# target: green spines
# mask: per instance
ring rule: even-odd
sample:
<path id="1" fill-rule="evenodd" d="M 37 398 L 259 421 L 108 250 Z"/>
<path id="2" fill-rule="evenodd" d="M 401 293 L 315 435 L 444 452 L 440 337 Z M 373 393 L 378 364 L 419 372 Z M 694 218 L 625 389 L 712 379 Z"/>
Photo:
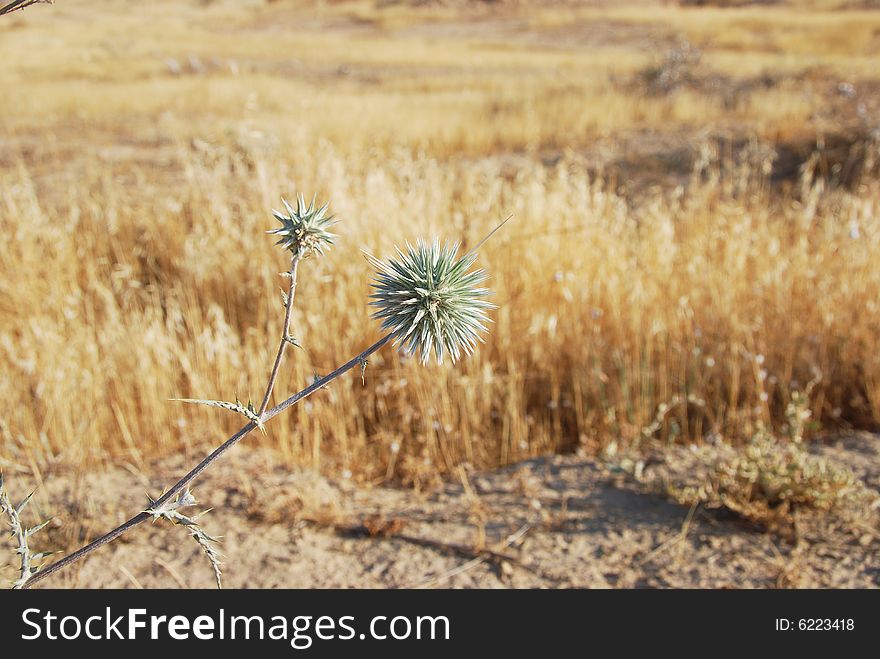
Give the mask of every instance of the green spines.
<path id="1" fill-rule="evenodd" d="M 308 205 L 300 193 L 296 206 L 292 206 L 286 200 L 282 199 L 286 212 L 273 210 L 274 216 L 283 226 L 266 232 L 280 237 L 276 244 L 289 251 L 295 256 L 302 258 L 314 255 L 323 255 L 324 251 L 332 245 L 336 236 L 327 230 L 336 223 L 333 216 L 327 216 L 328 203 L 316 208 L 314 197 Z"/>
<path id="2" fill-rule="evenodd" d="M 383 262 L 369 255 L 366 256 L 378 271 L 374 279 L 371 305 L 379 308 L 372 316 L 383 321 L 382 328 L 391 331 L 396 344 L 404 344 L 408 354 L 418 354 L 421 362 L 426 363 L 433 353 L 440 364 L 448 353 L 453 363 L 459 359 L 462 351 L 470 355 L 486 329 L 485 323 L 490 322 L 485 312 L 495 306 L 481 299 L 491 292 L 479 286 L 487 277 L 483 270 L 467 271 L 477 258 L 473 251 L 457 259 L 458 244 L 447 243 L 441 246 L 439 240 L 429 243 L 419 240 L 415 247 L 407 244 L 407 252 L 397 250 L 398 258 Z"/>

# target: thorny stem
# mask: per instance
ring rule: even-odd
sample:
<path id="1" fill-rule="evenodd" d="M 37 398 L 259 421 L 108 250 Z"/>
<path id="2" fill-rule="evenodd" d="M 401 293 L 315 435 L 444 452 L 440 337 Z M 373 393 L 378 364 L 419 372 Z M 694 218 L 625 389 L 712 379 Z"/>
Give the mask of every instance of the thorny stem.
<path id="1" fill-rule="evenodd" d="M 142 512 L 85 546 L 33 575 L 23 588 L 28 588 L 117 538 L 132 528 L 151 518 L 147 512 Z M 261 417 L 261 422 L 266 422 L 337 378 L 365 360 L 391 340 L 392 336 L 388 334 L 358 355 L 336 369 L 264 413 Z M 215 461 L 257 427 L 254 422 L 250 422 L 239 430 L 211 453 L 154 503 L 153 507 L 158 509 L 180 493 Z"/>
<path id="2" fill-rule="evenodd" d="M 290 280 L 290 284 L 285 307 L 285 313 L 282 333 L 278 350 L 272 369 L 268 384 L 263 399 L 257 412 L 257 417 L 263 421 L 262 416 L 268 405 L 278 375 L 284 352 L 288 342 L 291 315 L 297 282 L 297 271 L 301 256 L 297 254 L 292 257 L 291 267 L 288 275 Z"/>
<path id="3" fill-rule="evenodd" d="M 0 6 L 0 16 L 15 11 L 24 9 L 34 4 L 45 3 L 51 4 L 54 0 L 15 0 L 4 5 Z"/>
<path id="4" fill-rule="evenodd" d="M 2 490 L 2 477 L 0 477 L 0 510 L 8 516 L 12 529 L 12 534 L 16 539 L 17 547 L 17 551 L 20 561 L 20 578 L 14 587 L 18 588 L 24 585 L 31 577 L 31 553 L 28 546 L 28 540 L 27 529 L 21 522 L 16 508 L 9 499 L 5 491 Z"/>

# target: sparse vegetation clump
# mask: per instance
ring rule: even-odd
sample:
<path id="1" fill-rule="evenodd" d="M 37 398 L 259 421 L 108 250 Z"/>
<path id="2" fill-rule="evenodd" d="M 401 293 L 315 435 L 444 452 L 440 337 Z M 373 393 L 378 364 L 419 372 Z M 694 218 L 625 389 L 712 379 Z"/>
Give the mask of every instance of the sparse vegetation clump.
<path id="1" fill-rule="evenodd" d="M 610 466 L 632 477 L 649 491 L 660 494 L 692 509 L 698 506 L 711 510 L 725 510 L 743 519 L 788 537 L 793 537 L 795 522 L 799 513 L 829 514 L 838 518 L 852 531 L 873 518 L 880 509 L 880 495 L 869 487 L 849 468 L 812 451 L 803 438 L 810 416 L 810 395 L 822 378 L 818 375 L 801 390 L 793 391 L 786 409 L 786 436 L 779 436 L 761 427 L 749 440 L 734 441 L 714 433 L 701 443 L 687 446 L 663 446 L 652 438 L 667 412 L 677 404 L 659 406 L 657 418 L 643 430 L 639 441 L 620 447 L 615 444 L 605 448 L 604 455 Z"/>
<path id="2" fill-rule="evenodd" d="M 673 481 L 665 483 L 665 493 L 676 501 L 687 506 L 701 504 L 708 508 L 724 508 L 745 519 L 776 529 L 790 523 L 798 510 L 851 514 L 869 517 L 878 498 L 848 469 L 808 452 L 803 446 L 768 434 L 759 434 L 740 448 L 721 441 L 694 449 L 691 477 L 681 481 Z"/>

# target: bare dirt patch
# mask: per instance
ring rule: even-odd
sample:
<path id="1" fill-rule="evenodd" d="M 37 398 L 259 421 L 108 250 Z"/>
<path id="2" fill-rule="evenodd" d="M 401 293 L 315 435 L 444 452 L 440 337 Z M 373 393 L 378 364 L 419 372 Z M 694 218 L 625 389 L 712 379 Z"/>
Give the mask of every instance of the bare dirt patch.
<path id="1" fill-rule="evenodd" d="M 651 493 L 619 471 L 585 456 L 559 455 L 532 460 L 491 472 L 465 474 L 430 491 L 361 486 L 346 480 L 330 480 L 307 471 L 292 472 L 273 462 L 269 453 L 242 450 L 195 488 L 201 502 L 216 509 L 205 520 L 207 530 L 221 535 L 226 587 L 466 587 L 498 588 L 587 587 L 688 587 L 711 588 L 772 587 L 876 587 L 880 581 L 876 523 L 853 532 L 823 516 L 823 524 L 803 524 L 803 533 L 793 541 L 751 526 L 734 516 L 702 509 L 690 510 Z M 202 554 L 183 529 L 145 524 L 46 586 L 75 587 L 212 587 L 212 574 Z M 122 469 L 78 476 L 59 474 L 51 477 L 39 495 L 40 513 L 55 513 L 59 519 L 43 542 L 72 548 L 117 523 L 140 506 L 140 491 L 156 492 L 179 472 L 182 465 L 173 461 L 157 465 L 155 479 Z M 875 491 L 880 481 L 880 455 L 877 437 L 863 433 L 817 444 L 815 451 L 855 472 Z M 670 469 L 673 462 L 648 465 L 649 470 Z M 1 573 L 11 577 L 11 565 Z"/>

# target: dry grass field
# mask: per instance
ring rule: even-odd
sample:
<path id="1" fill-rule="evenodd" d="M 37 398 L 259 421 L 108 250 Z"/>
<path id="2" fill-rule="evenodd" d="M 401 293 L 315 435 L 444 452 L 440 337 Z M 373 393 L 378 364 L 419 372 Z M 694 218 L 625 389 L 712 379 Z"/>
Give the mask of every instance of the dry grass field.
<path id="1" fill-rule="evenodd" d="M 0 396 L 0 467 L 17 488 L 37 483 L 41 508 L 63 518 L 74 502 L 44 495 L 52 480 L 71 478 L 80 497 L 83 475 L 110 468 L 152 478 L 156 461 L 175 456 L 190 465 L 240 425 L 234 415 L 169 401 L 175 397 L 259 399 L 276 349 L 284 257 L 273 245 L 271 208 L 301 192 L 330 202 L 340 239 L 327 257 L 302 264 L 292 327 L 304 349 L 289 352 L 275 395 L 276 403 L 359 352 L 381 336 L 367 304 L 372 271 L 360 249 L 385 257 L 407 241 L 434 235 L 473 245 L 506 215 L 515 218 L 480 251 L 498 307 L 486 344 L 462 364 L 423 367 L 387 348 L 371 359 L 363 383 L 357 373 L 337 381 L 246 441 L 242 453 L 259 444 L 284 469 L 306 469 L 359 486 L 400 485 L 423 492 L 486 470 L 557 452 L 596 460 L 687 507 L 714 502 L 773 531 L 780 504 L 828 509 L 856 477 L 822 463 L 793 466 L 786 446 L 880 425 L 880 5 L 870 0 L 687 1 L 519 0 L 187 1 L 59 0 L 0 17 Z M 645 464 L 682 451 L 742 448 L 763 441 L 747 458 L 719 458 L 701 484 L 645 478 Z M 71 550 L 102 529 L 70 523 L 53 536 Z M 855 521 L 860 548 L 880 538 L 875 513 Z M 764 483 L 764 468 L 796 481 L 794 496 Z M 631 579 L 604 585 L 689 585 L 679 580 Z M 809 585 L 822 582 L 779 579 L 776 572 L 757 585 Z M 877 583 L 876 559 L 858 579 L 837 584 Z M 763 489 L 755 495 L 750 459 L 756 463 Z"/>

